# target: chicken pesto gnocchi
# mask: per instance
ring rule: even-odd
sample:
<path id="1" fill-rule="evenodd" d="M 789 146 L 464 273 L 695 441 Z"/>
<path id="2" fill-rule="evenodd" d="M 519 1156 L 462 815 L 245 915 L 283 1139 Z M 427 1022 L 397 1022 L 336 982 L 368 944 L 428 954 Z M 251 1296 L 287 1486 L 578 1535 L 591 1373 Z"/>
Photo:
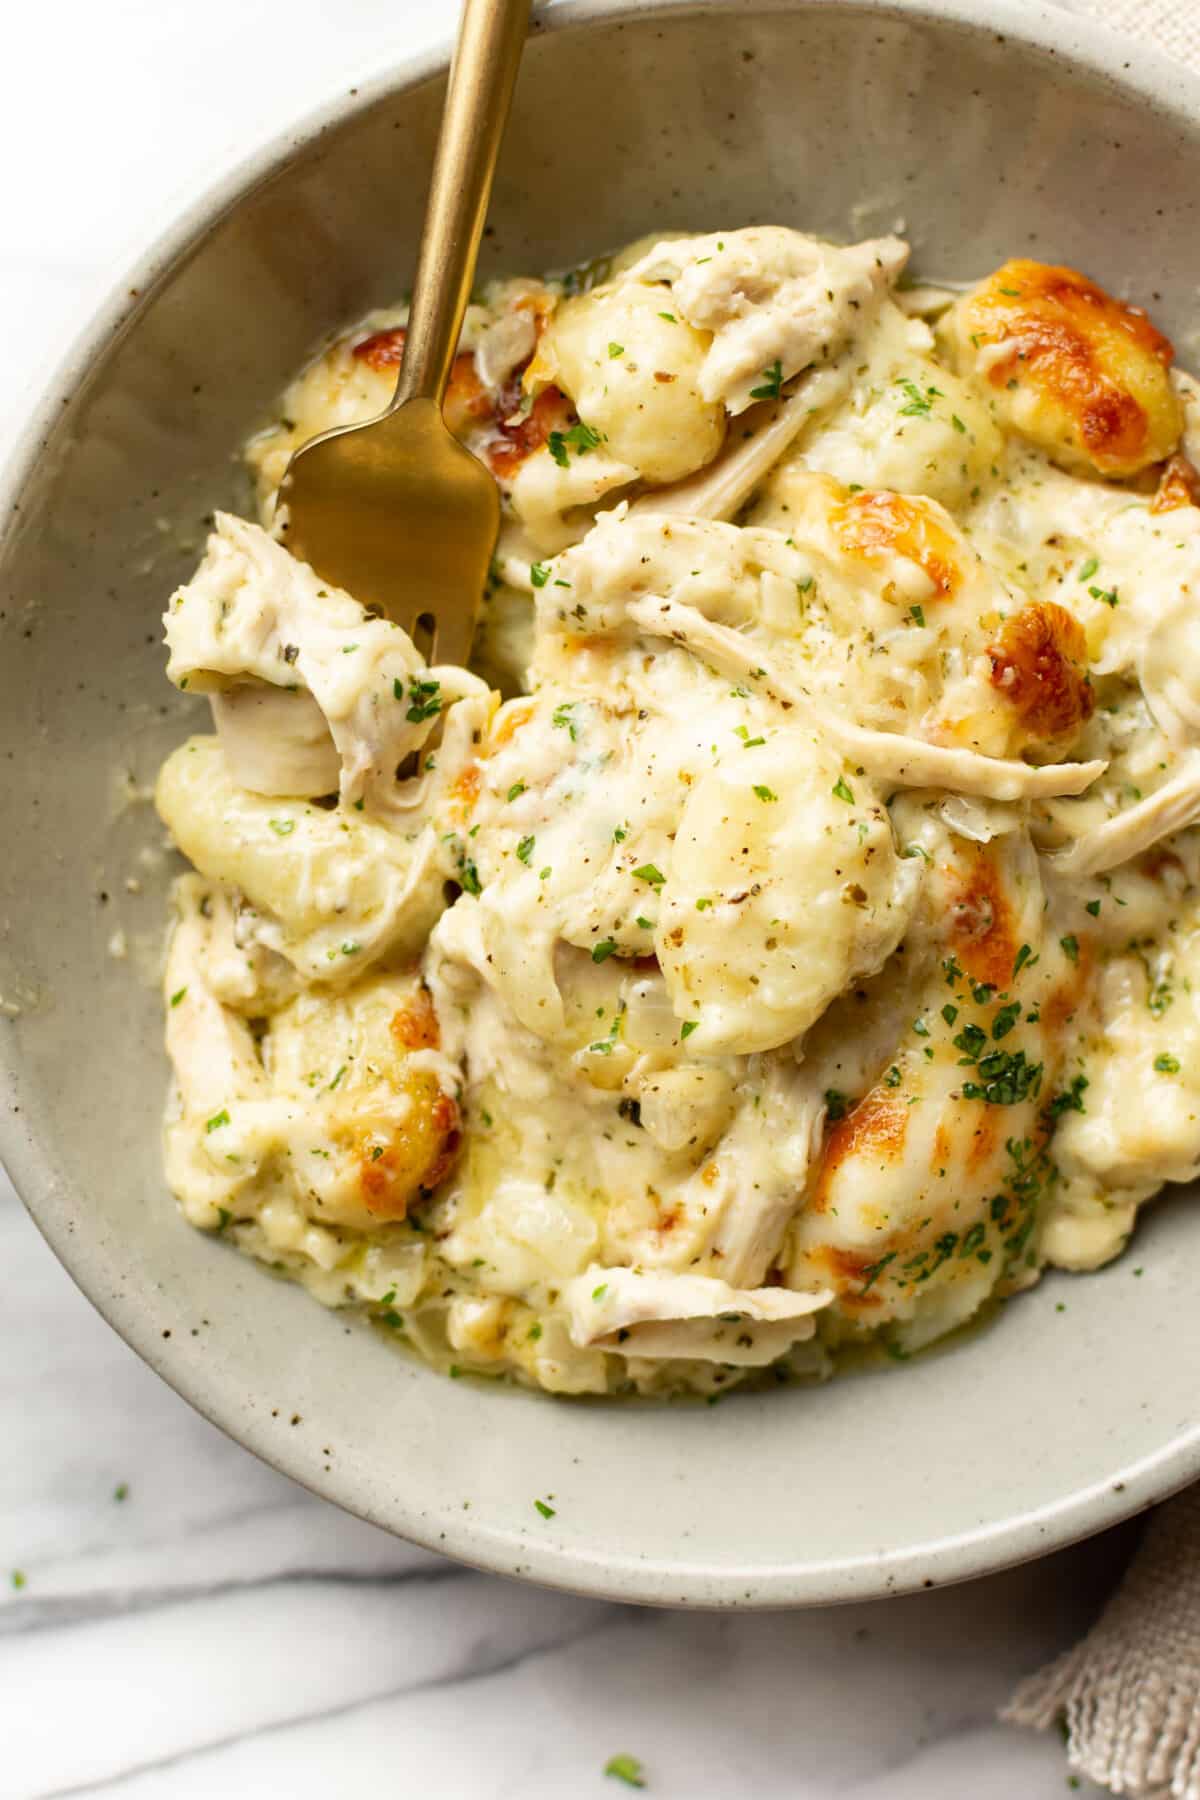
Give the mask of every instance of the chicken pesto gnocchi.
<path id="1" fill-rule="evenodd" d="M 846 246 L 765 227 L 649 240 L 565 278 L 494 282 L 470 308 L 445 407 L 453 430 L 496 473 L 505 511 L 472 669 L 428 665 L 407 635 L 291 557 L 276 494 L 290 454 L 313 433 L 381 410 L 404 348 L 405 308 L 375 314 L 331 344 L 287 390 L 278 421 L 249 445 L 264 523 L 219 515 L 200 568 L 165 613 L 170 679 L 210 698 L 215 731 L 181 744 L 160 771 L 157 807 L 191 869 L 177 881 L 164 993 L 173 1086 L 165 1129 L 167 1175 L 186 1217 L 454 1372 L 510 1376 L 558 1393 L 716 1393 L 754 1375 L 820 1376 L 859 1344 L 905 1357 L 1036 1281 L 1043 1266 L 1090 1270 L 1121 1252 L 1142 1201 L 1200 1167 L 1200 400 L 1148 318 L 1073 270 L 1016 259 L 962 294 L 903 285 L 907 246 L 892 237 Z"/>

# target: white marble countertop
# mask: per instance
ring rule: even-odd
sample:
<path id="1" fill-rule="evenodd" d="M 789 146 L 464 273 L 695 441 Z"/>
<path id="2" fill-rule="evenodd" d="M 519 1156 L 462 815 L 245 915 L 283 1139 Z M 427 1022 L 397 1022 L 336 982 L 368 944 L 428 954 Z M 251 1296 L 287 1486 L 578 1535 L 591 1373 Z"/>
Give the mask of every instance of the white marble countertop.
<path id="1" fill-rule="evenodd" d="M 1127 1532 L 967 1588 L 839 1611 L 748 1617 L 657 1614 L 553 1595 L 462 1570 L 346 1517 L 266 1468 L 193 1413 L 112 1334 L 58 1267 L 0 1174 L 0 1259 L 7 1295 L 0 1411 L 0 1797 L 98 1792 L 144 1797 L 334 1796 L 379 1788 L 444 1800 L 583 1800 L 624 1791 L 602 1771 L 614 1752 L 640 1759 L 648 1792 L 663 1799 L 1056 1800 L 1071 1787 L 1061 1744 L 998 1726 L 993 1714 L 1016 1678 L 1070 1641 L 1094 1614 L 1127 1552 Z M 452 0 L 225 0 L 63 1 L 6 13 L 0 165 L 8 169 L 0 240 L 0 442 L 17 417 L 31 370 L 51 354 L 88 288 L 204 168 L 349 80 L 382 42 L 399 55 L 450 30 Z"/>

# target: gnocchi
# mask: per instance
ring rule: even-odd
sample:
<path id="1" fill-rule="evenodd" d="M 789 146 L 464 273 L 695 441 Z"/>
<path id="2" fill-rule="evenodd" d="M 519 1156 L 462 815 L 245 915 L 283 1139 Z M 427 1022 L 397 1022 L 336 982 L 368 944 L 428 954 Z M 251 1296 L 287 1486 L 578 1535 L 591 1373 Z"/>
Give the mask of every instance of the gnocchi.
<path id="1" fill-rule="evenodd" d="M 1016 258 L 960 296 L 902 287 L 908 246 L 891 236 L 845 247 L 771 224 L 652 237 L 562 275 L 488 283 L 471 304 L 445 397 L 448 423 L 500 483 L 503 518 L 472 670 L 429 666 L 408 637 L 291 556 L 275 495 L 289 454 L 312 432 L 380 409 L 405 355 L 406 308 L 376 312 L 323 348 L 247 452 L 259 485 L 259 523 L 218 514 L 199 570 L 167 603 L 168 676 L 211 702 L 217 735 L 192 735 L 159 771 L 158 812 L 190 867 L 177 882 L 163 991 L 172 1084 L 164 1133 L 167 1178 L 190 1222 L 301 1281 L 326 1305 L 361 1307 L 387 1337 L 450 1372 L 510 1377 L 557 1394 L 717 1394 L 743 1381 L 822 1378 L 865 1349 L 902 1361 L 1055 1267 L 1089 1270 L 1120 1254 L 1152 1194 L 1200 1171 L 1200 493 L 1197 389 L 1148 317 L 1073 270 Z"/>

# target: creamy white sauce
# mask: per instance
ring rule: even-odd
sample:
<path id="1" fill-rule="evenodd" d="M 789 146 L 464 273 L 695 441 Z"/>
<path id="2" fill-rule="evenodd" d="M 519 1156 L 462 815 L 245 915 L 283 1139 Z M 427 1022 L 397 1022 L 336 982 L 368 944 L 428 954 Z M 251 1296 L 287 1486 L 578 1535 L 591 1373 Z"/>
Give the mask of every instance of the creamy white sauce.
<path id="1" fill-rule="evenodd" d="M 950 367 L 944 338 L 892 296 L 907 248 L 895 238 L 840 249 L 776 227 L 639 245 L 586 294 L 527 280 L 494 285 L 471 311 L 447 409 L 467 443 L 497 469 L 506 502 L 476 674 L 426 666 L 405 634 L 324 585 L 261 526 L 221 516 L 196 577 L 169 602 L 170 678 L 213 695 L 219 737 L 192 739 L 163 766 L 157 804 L 197 872 L 180 881 L 164 991 L 174 1082 L 166 1129 L 167 1175 L 189 1220 L 303 1281 L 325 1303 L 366 1305 L 386 1330 L 444 1366 L 513 1375 L 556 1392 L 718 1390 L 758 1368 L 821 1374 L 839 1343 L 876 1338 L 902 1357 L 1032 1281 L 1046 1261 L 1087 1269 L 1118 1253 L 1147 1197 L 1200 1165 L 1200 625 L 1200 509 L 1154 510 L 1148 484 L 1106 482 L 1020 438 L 980 368 Z M 288 391 L 283 422 L 252 445 L 266 521 L 289 451 L 312 432 L 378 411 L 393 376 L 400 307 L 341 338 Z M 1013 645 L 1043 644 L 1029 672 Z"/>

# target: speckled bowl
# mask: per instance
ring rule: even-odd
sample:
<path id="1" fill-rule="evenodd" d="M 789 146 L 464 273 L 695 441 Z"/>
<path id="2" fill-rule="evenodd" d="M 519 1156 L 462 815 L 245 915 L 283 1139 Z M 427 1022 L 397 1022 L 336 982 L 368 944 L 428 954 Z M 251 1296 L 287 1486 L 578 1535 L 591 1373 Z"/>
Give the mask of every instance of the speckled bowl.
<path id="1" fill-rule="evenodd" d="M 705 1407 L 564 1402 L 444 1380 L 180 1223 L 159 1173 L 159 1116 L 166 1074 L 157 994 L 144 976 L 161 934 L 166 867 L 141 789 L 166 749 L 202 717 L 163 682 L 158 620 L 167 591 L 191 565 L 208 509 L 237 498 L 236 448 L 323 330 L 393 297 L 409 277 L 388 246 L 413 242 L 439 102 L 441 62 L 383 70 L 242 164 L 148 250 L 68 354 L 0 480 L 0 714 L 5 764 L 0 793 L 0 995 L 17 1016 L 0 1020 L 0 1151 L 43 1233 L 90 1299 L 164 1378 L 240 1442 L 323 1495 L 405 1536 L 492 1569 L 582 1591 L 647 1602 L 760 1606 L 852 1599 L 955 1580 L 1033 1555 L 1117 1520 L 1200 1474 L 1199 1323 L 1188 1259 L 1200 1254 L 1200 1218 L 1182 1193 L 1154 1207 L 1131 1255 L 1093 1278 L 1052 1278 L 958 1346 L 905 1368 Z M 563 264 L 656 227 L 777 220 L 836 235 L 905 228 L 925 273 L 968 276 L 1015 252 L 1079 263 L 1120 290 L 1153 298 L 1156 317 L 1187 346 L 1200 278 L 1200 86 L 1172 67 L 1050 7 L 970 0 L 658 2 L 572 0 L 549 11 L 529 48 L 495 196 L 487 262 L 511 271 Z M 107 950 L 117 930 L 131 947 L 126 961 Z"/>

